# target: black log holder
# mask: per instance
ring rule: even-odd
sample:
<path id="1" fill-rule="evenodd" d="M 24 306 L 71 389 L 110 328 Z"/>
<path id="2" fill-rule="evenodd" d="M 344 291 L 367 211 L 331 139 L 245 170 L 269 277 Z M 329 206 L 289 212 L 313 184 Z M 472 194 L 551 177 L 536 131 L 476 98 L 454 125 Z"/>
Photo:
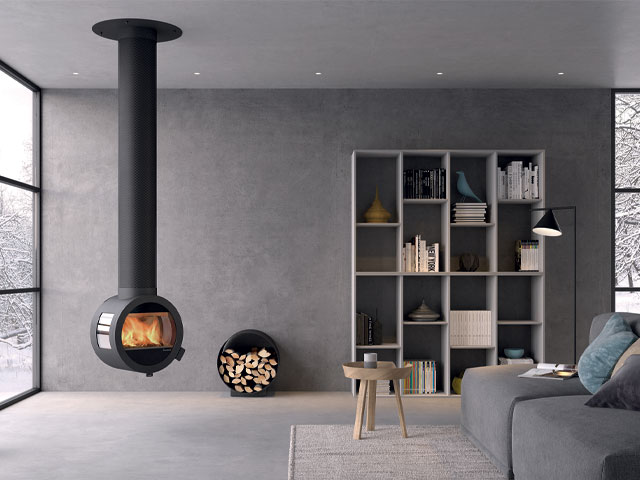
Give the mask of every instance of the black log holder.
<path id="1" fill-rule="evenodd" d="M 276 364 L 271 366 L 272 370 L 278 374 L 280 366 L 280 358 L 279 351 L 275 342 L 267 333 L 254 329 L 246 329 L 238 332 L 232 335 L 222 346 L 218 354 L 217 366 L 221 379 L 230 390 L 230 396 L 235 397 L 265 397 L 274 395 L 273 382 L 277 381 L 278 375 L 270 379 L 269 385 L 260 385 L 261 391 L 256 391 L 246 392 L 241 384 L 237 385 L 243 388 L 242 392 L 236 390 L 234 385 L 224 381 L 224 376 L 228 374 L 227 365 L 222 363 L 221 357 L 229 355 L 224 352 L 232 350 L 240 356 L 245 355 L 252 351 L 259 352 L 264 349 L 271 355 L 268 358 L 275 360 Z M 248 386 L 254 385 L 252 381 L 249 381 Z M 219 370 L 222 365 L 223 371 Z M 254 368 L 251 373 L 255 372 Z"/>

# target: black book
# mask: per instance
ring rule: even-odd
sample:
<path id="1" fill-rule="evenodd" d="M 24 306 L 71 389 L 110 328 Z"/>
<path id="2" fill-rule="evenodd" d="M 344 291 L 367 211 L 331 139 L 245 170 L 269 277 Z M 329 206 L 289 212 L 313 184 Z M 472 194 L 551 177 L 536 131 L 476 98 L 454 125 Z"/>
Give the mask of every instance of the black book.
<path id="1" fill-rule="evenodd" d="M 379 320 L 375 319 L 373 325 L 373 337 L 374 345 L 380 345 L 383 343 L 382 340 L 382 324 Z"/>

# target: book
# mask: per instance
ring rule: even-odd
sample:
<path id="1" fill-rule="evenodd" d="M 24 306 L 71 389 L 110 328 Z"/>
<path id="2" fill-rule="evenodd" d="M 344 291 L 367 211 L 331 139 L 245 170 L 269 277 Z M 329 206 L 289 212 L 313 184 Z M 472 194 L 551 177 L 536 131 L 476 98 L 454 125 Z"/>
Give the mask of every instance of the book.
<path id="1" fill-rule="evenodd" d="M 578 376 L 576 365 L 570 364 L 562 364 L 538 363 L 536 367 L 529 370 L 519 375 L 520 378 L 539 378 L 557 380 L 564 380 Z"/>
<path id="2" fill-rule="evenodd" d="M 439 243 L 428 244 L 419 233 L 413 237 L 411 242 L 406 242 L 402 248 L 401 256 L 402 260 L 401 264 L 403 272 L 439 272 Z"/>
<path id="3" fill-rule="evenodd" d="M 385 380 L 378 380 L 376 384 L 376 394 L 383 395 L 387 395 L 391 393 L 391 388 L 390 383 L 392 382 Z"/>
<path id="4" fill-rule="evenodd" d="M 483 202 L 484 203 L 455 203 L 453 209 L 453 223 L 478 223 L 476 222 L 484 223 L 485 221 L 487 209 L 487 204 Z"/>
<path id="5" fill-rule="evenodd" d="M 355 321 L 356 323 L 356 344 L 359 345 L 364 345 L 364 323 L 361 317 L 364 314 L 358 313 L 356 313 Z"/>
<path id="6" fill-rule="evenodd" d="M 450 346 L 488 346 L 492 345 L 491 311 L 473 311 L 469 310 L 465 311 L 450 311 Z"/>
<path id="7" fill-rule="evenodd" d="M 356 345 L 377 345 L 382 344 L 382 322 L 373 318 L 365 313 L 359 312 L 355 314 L 356 328 Z"/>
<path id="8" fill-rule="evenodd" d="M 534 363 L 533 359 L 529 357 L 517 358 L 516 359 L 512 358 L 503 357 L 499 357 L 499 365 L 503 365 L 524 364 L 532 364 Z"/>
<path id="9" fill-rule="evenodd" d="M 515 247 L 515 271 L 539 271 L 539 240 L 517 240 Z"/>
<path id="10" fill-rule="evenodd" d="M 446 172 L 444 168 L 436 168 L 434 169 L 412 169 L 403 171 L 403 198 L 408 199 L 444 199 L 446 195 Z"/>
<path id="11" fill-rule="evenodd" d="M 504 169 L 497 167 L 497 187 L 498 199 L 539 199 L 539 191 L 538 166 L 530 162 L 525 166 L 523 161 L 513 161 L 509 162 Z"/>
<path id="12" fill-rule="evenodd" d="M 413 394 L 433 394 L 437 392 L 437 363 L 433 360 L 405 360 L 403 366 L 412 366 L 410 375 L 402 381 L 402 389 L 403 393 L 408 395 Z"/>
<path id="13" fill-rule="evenodd" d="M 426 272 L 439 272 L 439 243 L 432 244 L 427 247 L 427 259 Z"/>

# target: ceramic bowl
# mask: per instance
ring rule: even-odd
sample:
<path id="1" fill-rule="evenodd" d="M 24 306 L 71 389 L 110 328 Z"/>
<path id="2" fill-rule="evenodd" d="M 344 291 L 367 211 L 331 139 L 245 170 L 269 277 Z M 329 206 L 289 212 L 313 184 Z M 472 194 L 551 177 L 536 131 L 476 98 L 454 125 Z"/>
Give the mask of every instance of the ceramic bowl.
<path id="1" fill-rule="evenodd" d="M 524 349 L 520 348 L 505 348 L 504 351 L 505 357 L 513 359 L 522 358 L 524 354 Z"/>

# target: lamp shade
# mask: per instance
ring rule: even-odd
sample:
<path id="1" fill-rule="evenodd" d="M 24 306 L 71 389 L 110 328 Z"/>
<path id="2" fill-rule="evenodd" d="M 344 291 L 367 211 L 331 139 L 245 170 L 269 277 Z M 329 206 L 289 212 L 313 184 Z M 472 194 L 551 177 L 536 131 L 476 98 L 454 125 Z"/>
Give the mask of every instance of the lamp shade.
<path id="1" fill-rule="evenodd" d="M 533 228 L 533 232 L 539 235 L 546 236 L 561 236 L 562 232 L 552 209 L 549 209 L 544 215 L 537 223 Z"/>

